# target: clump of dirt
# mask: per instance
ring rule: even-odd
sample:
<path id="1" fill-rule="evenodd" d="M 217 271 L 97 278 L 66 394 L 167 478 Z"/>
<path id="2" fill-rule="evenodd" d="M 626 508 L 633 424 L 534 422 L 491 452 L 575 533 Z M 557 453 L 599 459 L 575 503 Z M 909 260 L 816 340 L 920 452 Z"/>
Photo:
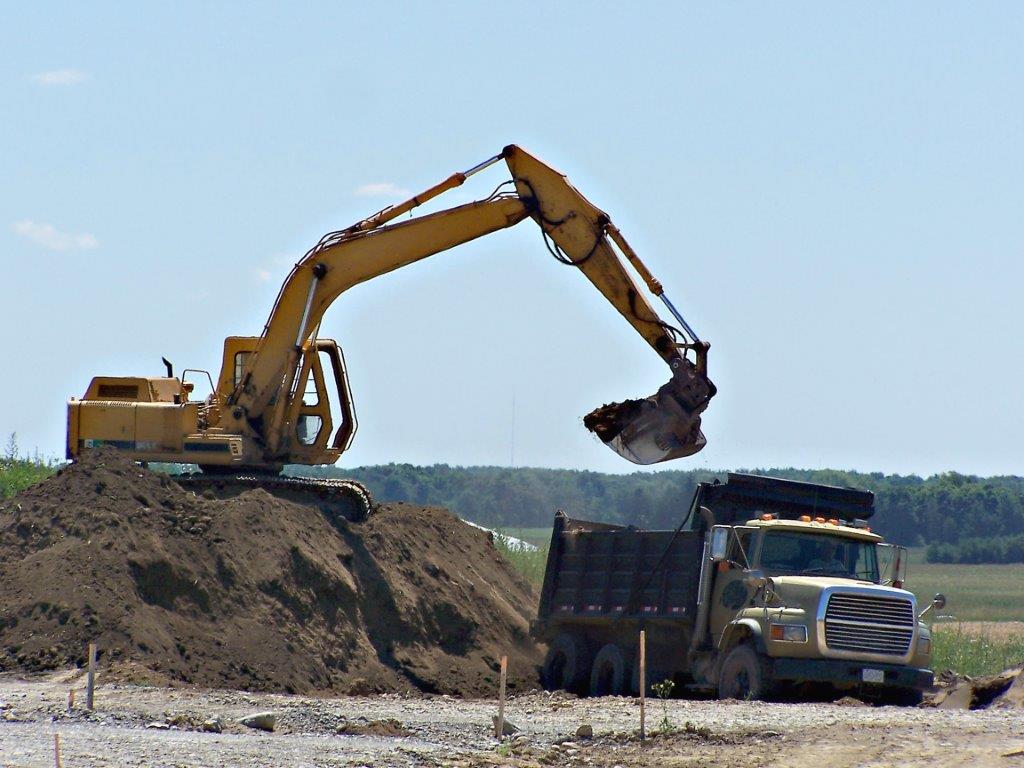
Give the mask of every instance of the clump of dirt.
<path id="1" fill-rule="evenodd" d="M 536 603 L 530 587 L 497 553 L 488 534 L 464 523 L 446 510 L 403 504 L 383 504 L 366 523 L 330 521 L 317 508 L 254 490 L 230 499 L 205 498 L 183 490 L 171 477 L 146 470 L 112 451 L 95 451 L 0 506 L 0 668 L 34 671 L 84 664 L 88 642 L 98 642 L 102 667 L 128 679 L 299 693 L 322 691 L 362 693 L 421 691 L 465 696 L 494 695 L 502 653 L 510 656 L 509 689 L 535 688 L 541 652 L 528 637 L 528 623 Z"/>
<path id="2" fill-rule="evenodd" d="M 1024 664 L 997 674 L 977 677 L 959 676 L 951 672 L 945 672 L 938 676 L 936 691 L 926 696 L 924 706 L 948 709 L 968 709 L 972 710 L 992 708 L 1001 709 L 1015 709 L 1024 708 Z"/>

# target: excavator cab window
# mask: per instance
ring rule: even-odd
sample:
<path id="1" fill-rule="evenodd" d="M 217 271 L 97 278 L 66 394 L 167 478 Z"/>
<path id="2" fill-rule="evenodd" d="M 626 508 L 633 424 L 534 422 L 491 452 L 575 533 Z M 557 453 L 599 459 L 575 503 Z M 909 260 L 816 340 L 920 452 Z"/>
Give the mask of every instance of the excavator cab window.
<path id="1" fill-rule="evenodd" d="M 303 415 L 298 418 L 296 428 L 297 436 L 300 442 L 306 445 L 311 445 L 315 443 L 323 424 L 323 420 L 320 416 L 314 415 Z"/>
<path id="2" fill-rule="evenodd" d="M 252 352 L 246 351 L 240 351 L 234 355 L 233 378 L 233 383 L 236 387 L 241 380 L 245 365 Z"/>
<path id="3" fill-rule="evenodd" d="M 181 378 L 181 383 L 184 399 L 204 401 L 209 401 L 213 396 L 215 389 L 212 378 L 209 372 L 201 369 L 189 369 L 187 368 L 182 371 Z M 200 374 L 194 377 L 197 381 L 189 381 L 188 379 L 190 374 Z M 195 385 L 198 381 L 198 387 Z"/>

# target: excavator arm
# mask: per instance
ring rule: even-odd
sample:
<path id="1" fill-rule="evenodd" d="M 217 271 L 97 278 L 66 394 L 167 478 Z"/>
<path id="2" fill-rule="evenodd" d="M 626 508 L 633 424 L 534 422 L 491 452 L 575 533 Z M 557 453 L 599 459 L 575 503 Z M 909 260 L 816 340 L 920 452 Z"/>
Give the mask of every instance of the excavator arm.
<path id="1" fill-rule="evenodd" d="M 673 378 L 650 398 L 603 406 L 585 417 L 585 424 L 620 455 L 636 463 L 647 464 L 693 454 L 706 444 L 700 429 L 700 415 L 716 391 L 706 372 L 707 343 L 700 341 L 664 295 L 662 289 L 606 215 L 583 197 L 564 176 L 517 146 L 509 146 L 500 154 L 463 173 L 458 173 L 414 198 L 325 237 L 293 269 L 282 288 L 255 350 L 249 355 L 224 408 L 219 426 L 228 431 L 254 432 L 270 459 L 286 460 L 290 407 L 300 395 L 295 389 L 304 354 L 315 342 L 322 317 L 333 301 L 349 287 L 532 217 L 540 226 L 554 255 L 562 262 L 577 267 L 670 366 Z M 504 158 L 512 174 L 513 189 L 482 200 L 396 223 L 394 219 L 463 182 L 467 178 Z M 658 316 L 614 249 L 614 242 L 654 295 L 662 297 L 681 328 L 672 327 Z"/>
<path id="2" fill-rule="evenodd" d="M 661 284 L 656 280 L 603 211 L 592 205 L 563 175 L 514 145 L 504 151 L 519 197 L 530 202 L 531 215 L 552 242 L 555 255 L 564 263 L 578 267 L 604 296 L 672 368 L 672 378 L 652 397 L 612 404 L 594 410 L 584 418 L 584 424 L 618 454 L 637 464 L 650 464 L 691 455 L 702 449 L 706 442 L 700 428 L 700 416 L 717 390 L 707 376 L 706 354 L 710 345 L 700 340 L 664 294 Z M 613 241 L 655 295 L 661 298 L 686 334 L 661 320 L 627 270 L 612 246 Z M 692 349 L 695 363 L 685 356 Z"/>

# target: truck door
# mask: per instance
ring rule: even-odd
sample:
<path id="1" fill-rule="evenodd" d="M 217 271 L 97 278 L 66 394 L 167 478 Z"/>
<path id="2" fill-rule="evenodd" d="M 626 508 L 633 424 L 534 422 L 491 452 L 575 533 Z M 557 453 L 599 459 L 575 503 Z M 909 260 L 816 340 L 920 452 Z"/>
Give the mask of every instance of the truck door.
<path id="1" fill-rule="evenodd" d="M 727 559 L 717 564 L 714 583 L 712 589 L 710 611 L 710 631 L 712 643 L 717 646 L 725 625 L 732 621 L 738 611 L 750 604 L 755 588 L 745 586 L 744 580 L 749 570 L 754 528 L 746 527 L 736 527 L 731 530 Z"/>

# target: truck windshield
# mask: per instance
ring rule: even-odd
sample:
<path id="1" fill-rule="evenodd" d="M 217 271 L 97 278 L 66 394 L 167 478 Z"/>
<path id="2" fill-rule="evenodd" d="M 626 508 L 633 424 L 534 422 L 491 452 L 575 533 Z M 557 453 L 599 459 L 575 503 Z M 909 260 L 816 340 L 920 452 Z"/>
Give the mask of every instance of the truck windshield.
<path id="1" fill-rule="evenodd" d="M 823 575 L 856 579 L 879 583 L 879 575 L 877 554 L 874 542 L 836 536 L 788 531 L 767 531 L 764 537 L 760 560 L 761 568 L 770 575 Z"/>

